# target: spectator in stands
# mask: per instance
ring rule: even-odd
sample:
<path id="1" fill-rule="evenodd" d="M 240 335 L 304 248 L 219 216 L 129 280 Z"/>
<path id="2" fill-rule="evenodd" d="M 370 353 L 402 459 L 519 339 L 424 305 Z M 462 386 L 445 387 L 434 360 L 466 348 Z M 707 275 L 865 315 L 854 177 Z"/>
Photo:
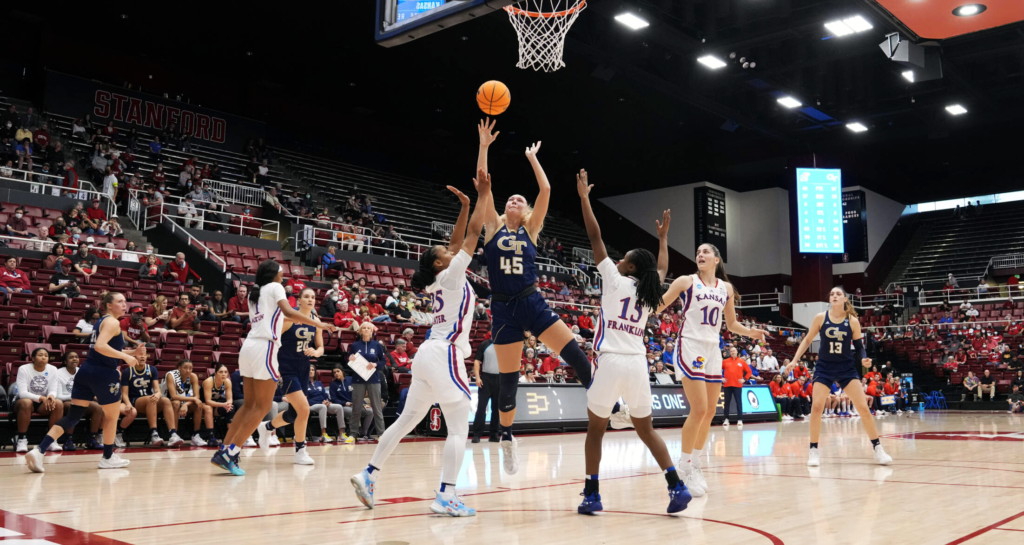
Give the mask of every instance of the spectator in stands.
<path id="1" fill-rule="evenodd" d="M 118 179 L 111 166 L 107 166 L 105 169 L 102 185 L 102 192 L 111 199 L 116 199 L 118 188 Z"/>
<path id="2" fill-rule="evenodd" d="M 178 297 L 177 304 L 172 310 L 169 319 L 170 328 L 182 333 L 193 335 L 200 333 L 196 329 L 197 311 L 189 308 L 190 301 L 190 297 L 189 293 L 181 293 Z"/>
<path id="3" fill-rule="evenodd" d="M 192 284 L 189 291 L 190 299 L 190 305 L 195 312 L 198 321 L 217 321 L 215 314 L 211 311 L 207 297 L 202 294 L 202 287 L 197 284 Z"/>
<path id="4" fill-rule="evenodd" d="M 16 453 L 24 453 L 28 451 L 27 431 L 31 420 L 32 413 L 37 413 L 43 416 L 49 416 L 49 427 L 54 426 L 63 415 L 63 404 L 57 398 L 57 368 L 49 363 L 49 352 L 44 348 L 36 348 L 31 355 L 31 363 L 18 367 L 17 380 L 17 399 L 12 410 L 17 416 L 17 437 Z M 55 441 L 48 450 L 57 451 L 63 450 Z"/>
<path id="5" fill-rule="evenodd" d="M 979 381 L 972 371 L 968 371 L 967 374 L 962 383 L 963 391 L 961 397 L 961 402 L 967 401 L 966 400 L 967 395 L 972 395 L 975 402 L 978 399 L 980 390 L 979 387 L 980 383 Z"/>
<path id="6" fill-rule="evenodd" d="M 369 364 L 373 372 L 369 379 L 364 379 L 358 374 L 353 374 L 352 381 L 352 399 L 357 400 L 363 399 L 364 395 L 368 395 L 373 412 L 377 434 L 383 433 L 385 428 L 382 409 L 380 377 L 380 369 L 386 362 L 385 350 L 382 344 L 374 339 L 375 326 L 371 323 L 363 323 L 359 329 L 360 339 L 350 344 L 348 352 L 350 362 L 355 361 L 357 354 L 361 355 Z M 356 403 L 349 425 L 349 430 L 357 429 L 360 420 L 362 409 L 362 404 Z"/>
<path id="7" fill-rule="evenodd" d="M 166 266 L 163 276 L 164 280 L 178 284 L 191 284 L 194 278 L 196 282 L 202 280 L 189 266 L 185 261 L 185 255 L 181 252 L 177 252 L 174 261 Z"/>
<path id="8" fill-rule="evenodd" d="M 33 147 L 29 138 L 24 138 L 19 141 L 15 148 L 18 159 L 17 170 L 22 170 L 33 171 Z M 26 174 L 24 179 L 28 180 L 30 179 L 28 174 Z"/>
<path id="9" fill-rule="evenodd" d="M 80 288 L 75 278 L 70 275 L 72 268 L 72 260 L 61 257 L 60 270 L 50 277 L 47 294 L 69 298 L 76 298 L 81 296 L 80 292 Z"/>
<path id="10" fill-rule="evenodd" d="M 139 280 L 146 280 L 159 281 L 162 276 L 160 267 L 157 263 L 157 256 L 150 254 L 145 256 L 147 262 L 142 265 L 139 270 Z"/>
<path id="11" fill-rule="evenodd" d="M 411 373 L 411 365 L 412 361 L 407 352 L 408 342 L 404 339 L 400 338 L 395 341 L 395 350 L 390 353 L 395 362 L 395 371 L 402 373 Z"/>
<path id="12" fill-rule="evenodd" d="M 155 162 L 159 163 L 162 159 L 162 154 L 163 146 L 160 141 L 160 136 L 155 136 L 153 140 L 149 145 L 150 159 Z M 158 169 L 161 167 L 158 165 Z"/>
<path id="13" fill-rule="evenodd" d="M 335 246 L 329 246 L 326 253 L 321 256 L 322 275 L 329 270 L 337 270 L 343 273 L 346 269 L 345 265 L 337 260 L 335 253 L 337 249 Z"/>
<path id="14" fill-rule="evenodd" d="M 27 238 L 31 236 L 28 231 L 29 227 L 28 223 L 24 216 L 24 207 L 17 207 L 15 213 L 9 216 L 6 222 L 6 231 L 8 235 Z"/>
<path id="15" fill-rule="evenodd" d="M 547 275 L 542 275 L 540 280 L 537 285 L 540 290 L 543 291 L 553 293 L 555 292 L 554 285 L 548 279 Z"/>
<path id="16" fill-rule="evenodd" d="M 87 242 L 81 242 L 78 246 L 78 252 L 71 258 L 75 272 L 85 275 L 86 283 L 91 276 L 97 272 L 98 268 L 96 261 L 96 257 L 89 252 L 89 247 Z"/>
<path id="17" fill-rule="evenodd" d="M 101 200 L 97 198 L 92 200 L 92 203 L 91 207 L 85 210 L 85 214 L 91 219 L 95 221 L 103 221 L 107 220 L 107 214 L 101 207 Z M 87 234 L 93 234 L 95 233 L 87 232 Z M 97 234 L 103 235 L 103 233 L 99 233 Z"/>
<path id="18" fill-rule="evenodd" d="M 228 307 L 230 311 L 230 320 L 244 324 L 249 323 L 249 316 L 247 294 L 247 288 L 244 284 L 237 287 L 235 296 L 230 299 L 228 303 Z"/>
<path id="19" fill-rule="evenodd" d="M 551 352 L 547 357 L 545 357 L 540 367 L 536 368 L 538 374 L 549 375 L 553 373 L 556 368 L 560 367 L 563 363 L 558 353 Z"/>
<path id="20" fill-rule="evenodd" d="M 391 322 L 390 317 L 383 307 L 378 303 L 376 294 L 371 294 L 366 304 L 366 306 L 370 314 L 371 320 L 375 322 Z"/>
<path id="21" fill-rule="evenodd" d="M 277 192 L 276 188 L 271 187 L 267 193 L 265 200 L 266 204 L 274 208 L 280 213 L 282 209 L 282 206 L 277 196 Z"/>
<path id="22" fill-rule="evenodd" d="M 0 168 L 0 177 L 13 178 L 13 163 L 11 160 L 7 160 Z M 4 154 L 0 153 L 0 160 L 3 160 L 3 155 Z"/>
<path id="23" fill-rule="evenodd" d="M 475 310 L 473 321 L 489 321 L 489 316 L 486 309 L 482 303 L 478 303 Z"/>
<path id="24" fill-rule="evenodd" d="M 984 370 L 984 375 L 979 379 L 980 383 L 978 396 L 983 402 L 986 391 L 990 396 L 990 401 L 994 401 L 996 393 L 996 380 L 991 376 L 989 368 Z"/>
<path id="25" fill-rule="evenodd" d="M 55 271 L 59 270 L 59 266 L 65 258 L 65 245 L 57 241 L 50 250 L 50 252 L 43 261 L 42 269 L 49 271 Z"/>
<path id="26" fill-rule="evenodd" d="M 167 308 L 167 300 L 165 295 L 158 295 L 154 300 L 146 311 L 144 319 L 148 329 L 154 333 L 161 333 L 169 331 L 166 322 L 170 315 L 170 311 Z"/>
<path id="27" fill-rule="evenodd" d="M 27 275 L 22 271 L 17 268 L 17 258 L 12 256 L 6 259 L 4 268 L 0 270 L 0 292 L 11 294 L 16 293 L 31 294 L 31 285 Z"/>
<path id="28" fill-rule="evenodd" d="M 326 322 L 328 321 L 333 322 L 334 316 L 337 314 L 339 305 L 339 296 L 335 293 L 333 294 L 329 291 L 324 297 L 318 310 L 318 316 Z"/>
<path id="29" fill-rule="evenodd" d="M 223 298 L 223 292 L 219 290 L 216 290 L 208 304 L 208 310 L 214 319 L 209 321 L 223 321 L 230 318 L 231 312 L 228 305 L 228 301 Z"/>
<path id="30" fill-rule="evenodd" d="M 411 322 L 420 326 L 428 326 L 432 325 L 432 321 L 431 314 L 424 312 L 422 309 L 423 302 L 418 299 L 414 301 L 414 307 L 411 311 Z"/>
<path id="31" fill-rule="evenodd" d="M 359 228 L 351 225 L 342 225 L 340 231 L 339 235 L 341 238 L 343 249 L 356 252 L 363 252 L 365 244 L 365 237 L 357 232 Z"/>
<path id="32" fill-rule="evenodd" d="M 1016 374 L 1012 380 L 1011 385 L 1014 386 L 1019 386 L 1024 388 L 1024 370 L 1018 369 Z"/>
<path id="33" fill-rule="evenodd" d="M 97 322 L 100 316 L 99 311 L 94 308 L 88 308 L 83 312 L 83 316 L 72 330 L 75 335 L 80 338 L 87 338 L 92 335 L 95 323 Z"/>
<path id="34" fill-rule="evenodd" d="M 535 368 L 531 365 L 526 365 L 523 376 L 520 377 L 519 382 L 522 383 L 536 383 L 535 372 Z"/>
<path id="35" fill-rule="evenodd" d="M 337 311 L 333 317 L 333 322 L 335 326 L 343 330 L 359 331 L 360 320 L 356 314 L 349 310 L 349 305 L 348 300 L 341 300 L 337 302 Z"/>
<path id="36" fill-rule="evenodd" d="M 33 251 L 48 252 L 54 243 L 49 238 L 49 232 L 47 227 L 39 227 L 36 231 L 38 234 L 29 242 L 24 245 L 24 249 Z"/>
<path id="37" fill-rule="evenodd" d="M 418 350 L 415 345 L 413 341 L 414 341 L 415 334 L 414 330 L 410 328 L 405 328 L 402 333 L 402 338 L 407 341 L 407 351 L 410 357 L 414 358 L 417 351 Z"/>

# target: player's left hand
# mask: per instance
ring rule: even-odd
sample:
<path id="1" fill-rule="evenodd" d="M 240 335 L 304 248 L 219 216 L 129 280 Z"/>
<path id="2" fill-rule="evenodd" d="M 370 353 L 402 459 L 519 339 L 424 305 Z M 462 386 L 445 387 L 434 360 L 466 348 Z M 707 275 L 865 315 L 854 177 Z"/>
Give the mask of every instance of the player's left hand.
<path id="1" fill-rule="evenodd" d="M 869 358 L 863 358 L 861 361 L 863 367 L 866 368 L 870 368 L 872 365 L 872 360 Z"/>
<path id="2" fill-rule="evenodd" d="M 316 350 L 307 346 L 304 350 L 304 354 L 309 357 L 316 357 Z"/>
<path id="3" fill-rule="evenodd" d="M 586 170 L 582 168 L 577 176 L 577 187 L 578 193 L 581 198 L 589 198 L 589 195 L 593 187 L 593 184 L 588 184 L 588 176 Z"/>
<path id="4" fill-rule="evenodd" d="M 446 186 L 448 190 L 455 194 L 458 199 L 463 207 L 467 207 L 470 203 L 470 199 L 463 193 L 459 190 L 453 186 L 448 185 L 450 186 Z"/>
<path id="5" fill-rule="evenodd" d="M 490 190 L 491 184 L 491 175 L 482 169 L 478 169 L 476 178 L 473 179 L 474 186 L 478 193 L 485 193 Z"/>
<path id="6" fill-rule="evenodd" d="M 663 216 L 661 221 L 656 220 L 657 232 L 659 239 L 667 238 L 671 217 L 670 209 L 668 209 L 663 212 Z"/>
<path id="7" fill-rule="evenodd" d="M 542 142 L 539 141 L 527 148 L 525 152 L 526 157 L 531 160 L 535 159 L 538 152 L 541 147 Z"/>

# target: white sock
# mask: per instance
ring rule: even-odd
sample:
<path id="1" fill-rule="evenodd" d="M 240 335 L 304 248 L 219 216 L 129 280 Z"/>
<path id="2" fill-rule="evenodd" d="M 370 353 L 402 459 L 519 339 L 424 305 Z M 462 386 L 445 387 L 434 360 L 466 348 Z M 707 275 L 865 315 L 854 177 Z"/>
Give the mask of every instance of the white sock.
<path id="1" fill-rule="evenodd" d="M 695 449 L 691 456 L 691 461 L 692 467 L 699 469 L 701 468 L 702 456 L 702 449 Z"/>
<path id="2" fill-rule="evenodd" d="M 691 461 L 692 453 L 687 453 L 683 452 L 681 456 L 679 461 L 677 464 L 677 469 L 685 471 L 690 471 L 693 466 Z"/>

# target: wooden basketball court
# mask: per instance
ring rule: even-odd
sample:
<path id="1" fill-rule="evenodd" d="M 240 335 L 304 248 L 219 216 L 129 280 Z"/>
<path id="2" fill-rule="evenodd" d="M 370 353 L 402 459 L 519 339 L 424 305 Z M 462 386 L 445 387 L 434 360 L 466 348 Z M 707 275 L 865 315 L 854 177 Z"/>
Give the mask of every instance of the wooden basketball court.
<path id="1" fill-rule="evenodd" d="M 607 434 L 601 474 L 604 513 L 589 517 L 576 514 L 582 488 L 584 434 L 522 436 L 520 473 L 512 478 L 503 473 L 496 443 L 470 444 L 458 482 L 460 496 L 479 513 L 475 518 L 456 519 L 432 514 L 429 509 L 437 484 L 443 441 L 408 441 L 399 446 L 378 480 L 376 509 L 367 511 L 356 499 L 347 479 L 366 465 L 374 445 L 335 445 L 310 448 L 316 466 L 293 466 L 290 444 L 265 457 L 255 448 L 243 453 L 244 478 L 231 477 L 209 464 L 209 449 L 128 449 L 124 455 L 133 462 L 128 470 L 96 470 L 99 453 L 48 455 L 45 475 L 28 473 L 23 457 L 4 452 L 0 461 L 3 486 L 0 496 L 0 536 L 40 543 L 238 543 L 467 544 L 609 543 L 770 544 L 921 543 L 1020 544 L 1024 536 L 1024 419 L 1002 413 L 930 413 L 878 419 L 885 447 L 895 460 L 889 468 L 874 465 L 869 443 L 856 419 L 825 420 L 821 443 L 822 467 L 805 467 L 809 425 L 801 422 L 749 424 L 742 430 L 715 428 L 705 474 L 712 489 L 706 497 L 694 500 L 680 516 L 665 515 L 667 499 L 663 477 L 632 429 Z M 679 452 L 679 429 L 662 429 L 671 452 Z"/>

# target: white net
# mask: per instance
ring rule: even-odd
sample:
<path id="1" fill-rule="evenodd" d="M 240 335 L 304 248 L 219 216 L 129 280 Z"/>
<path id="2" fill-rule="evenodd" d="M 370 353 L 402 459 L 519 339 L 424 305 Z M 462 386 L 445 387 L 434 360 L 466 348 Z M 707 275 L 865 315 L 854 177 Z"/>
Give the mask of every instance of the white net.
<path id="1" fill-rule="evenodd" d="M 566 34 L 580 13 L 586 6 L 586 0 L 524 0 L 504 8 L 508 14 L 511 22 L 517 33 L 519 46 L 519 60 L 516 67 L 523 69 L 531 68 L 536 71 L 552 72 L 564 67 L 563 53 Z"/>

